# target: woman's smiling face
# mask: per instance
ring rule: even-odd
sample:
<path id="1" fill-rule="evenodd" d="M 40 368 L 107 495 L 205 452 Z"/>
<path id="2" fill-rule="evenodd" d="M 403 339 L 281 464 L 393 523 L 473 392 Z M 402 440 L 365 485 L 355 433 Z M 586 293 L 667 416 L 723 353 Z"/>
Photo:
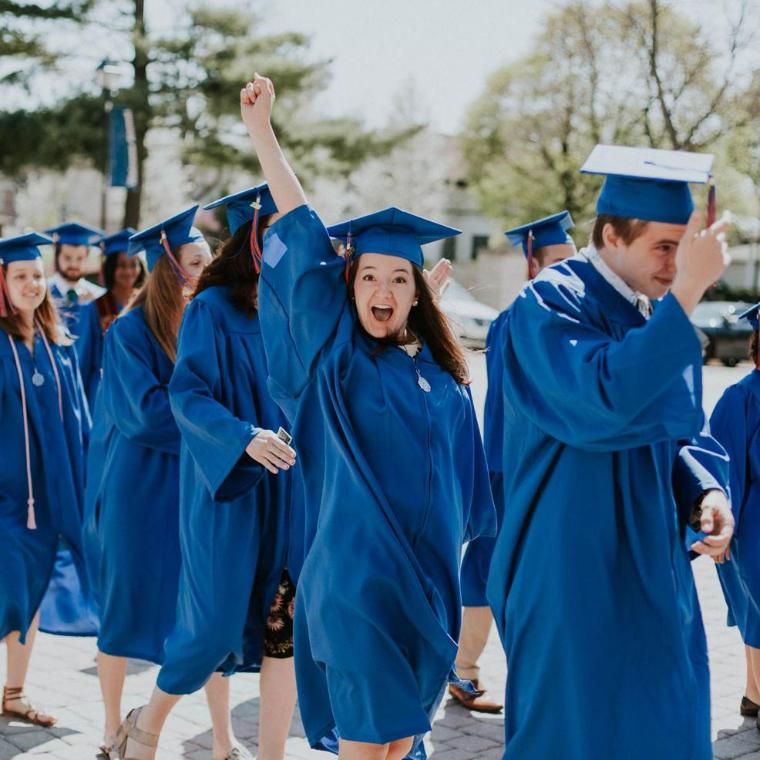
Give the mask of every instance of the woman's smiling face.
<path id="1" fill-rule="evenodd" d="M 379 339 L 402 334 L 406 327 L 410 311 L 417 296 L 412 263 L 404 258 L 376 253 L 365 253 L 358 258 L 357 269 L 354 285 L 354 295 L 358 317 L 363 328 L 371 336 Z"/>

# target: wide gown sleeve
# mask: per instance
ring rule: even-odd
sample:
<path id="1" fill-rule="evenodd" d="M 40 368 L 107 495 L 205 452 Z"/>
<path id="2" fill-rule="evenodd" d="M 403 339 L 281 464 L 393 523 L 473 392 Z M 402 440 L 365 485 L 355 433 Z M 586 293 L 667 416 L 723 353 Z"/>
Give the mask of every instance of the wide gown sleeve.
<path id="1" fill-rule="evenodd" d="M 94 301 L 84 307 L 80 313 L 79 336 L 74 345 L 76 349 L 85 392 L 91 405 L 94 405 L 94 395 L 98 382 L 101 369 L 101 355 L 100 346 L 103 339 L 97 308 Z"/>
<path id="2" fill-rule="evenodd" d="M 220 400 L 222 382 L 236 376 L 235 366 L 227 364 L 219 350 L 220 335 L 211 310 L 208 305 L 196 299 L 186 309 L 179 337 L 177 362 L 169 386 L 170 401 L 181 436 L 196 465 L 196 471 L 214 499 L 221 501 L 233 500 L 252 488 L 265 473 L 265 469 L 246 454 L 245 449 L 260 430 L 253 420 L 240 420 Z"/>
<path id="3" fill-rule="evenodd" d="M 144 332 L 134 329 L 127 319 L 122 318 L 115 321 L 106 334 L 103 360 L 104 374 L 101 390 L 104 396 L 104 404 L 119 431 L 126 437 L 136 443 L 168 453 L 179 454 L 179 432 L 169 404 L 168 386 L 157 377 L 151 359 L 152 348 Z"/>
<path id="4" fill-rule="evenodd" d="M 497 520 L 486 458 L 479 428 L 471 395 L 469 389 L 467 390 L 470 406 L 468 410 L 470 433 L 472 440 L 471 445 L 473 453 L 473 471 L 472 492 L 465 526 L 464 537 L 465 542 L 472 540 L 480 536 L 496 536 Z"/>
<path id="5" fill-rule="evenodd" d="M 726 390 L 717 404 L 710 419 L 711 434 L 720 442 L 730 458 L 729 469 L 731 503 L 736 523 L 738 524 L 744 499 L 748 477 L 748 442 L 746 396 L 740 387 L 732 386 Z"/>
<path id="6" fill-rule="evenodd" d="M 689 439 L 698 434 L 701 426 L 701 350 L 694 329 L 680 305 L 672 295 L 666 296 L 645 325 L 629 330 L 618 340 L 579 319 L 580 307 L 566 294 L 550 286 L 538 292 L 528 287 L 515 303 L 505 327 L 504 363 L 505 389 L 512 403 L 547 434 L 571 446 L 590 451 L 611 451 L 642 446 L 666 440 Z"/>
<path id="7" fill-rule="evenodd" d="M 320 354 L 332 340 L 347 306 L 347 290 L 344 278 L 344 260 L 334 253 L 328 234 L 318 216 L 308 206 L 301 206 L 286 214 L 269 229 L 264 240 L 263 263 L 259 289 L 260 315 L 269 371 L 269 386 L 273 397 L 292 420 L 300 396 L 312 377 Z"/>

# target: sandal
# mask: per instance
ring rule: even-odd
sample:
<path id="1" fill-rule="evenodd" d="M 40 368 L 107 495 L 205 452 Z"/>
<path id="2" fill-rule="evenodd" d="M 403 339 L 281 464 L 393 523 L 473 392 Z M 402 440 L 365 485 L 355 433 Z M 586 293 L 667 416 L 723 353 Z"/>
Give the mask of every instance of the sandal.
<path id="1" fill-rule="evenodd" d="M 151 748 L 157 747 L 159 738 L 158 734 L 149 733 L 137 727 L 137 722 L 140 713 L 145 707 L 140 707 L 132 709 L 127 715 L 126 718 L 119 728 L 117 734 L 114 744 L 112 749 L 121 760 L 136 760 L 136 758 L 131 758 L 126 755 L 127 747 L 129 740 L 146 747 Z"/>
<path id="2" fill-rule="evenodd" d="M 98 754 L 95 756 L 95 760 L 117 760 L 116 748 L 114 744 L 107 745 L 105 744 L 101 744 L 98 750 Z"/>
<path id="3" fill-rule="evenodd" d="M 47 728 L 54 726 L 57 722 L 57 718 L 53 716 L 43 713 L 33 707 L 28 701 L 23 691 L 23 687 L 6 687 L 3 688 L 2 707 L 2 715 L 7 717 L 14 718 L 42 727 Z M 7 702 L 16 702 L 21 701 L 26 708 L 25 710 L 14 710 L 7 707 Z"/>
<path id="4" fill-rule="evenodd" d="M 232 749 L 230 753 L 226 756 L 225 760 L 254 760 L 254 757 L 248 751 L 248 750 L 241 746 L 239 746 Z"/>

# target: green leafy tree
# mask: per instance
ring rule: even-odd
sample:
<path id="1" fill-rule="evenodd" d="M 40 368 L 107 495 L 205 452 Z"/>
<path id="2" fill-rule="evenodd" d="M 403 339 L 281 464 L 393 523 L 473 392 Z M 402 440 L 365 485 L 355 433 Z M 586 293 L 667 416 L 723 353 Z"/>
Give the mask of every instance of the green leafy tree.
<path id="1" fill-rule="evenodd" d="M 138 167 L 138 188 L 127 193 L 123 224 L 138 227 L 148 152 L 148 132 L 154 128 L 172 129 L 181 140 L 181 157 L 194 194 L 199 197 L 229 189 L 226 185 L 235 169 L 255 174 L 259 168 L 239 119 L 239 89 L 253 73 L 253 67 L 275 80 L 280 95 L 276 112 L 278 134 L 305 180 L 315 176 L 345 176 L 366 159 L 385 154 L 419 129 L 415 126 L 391 132 L 367 131 L 358 119 L 322 117 L 310 112 L 310 89 L 329 75 L 329 62 L 311 60 L 308 37 L 294 33 L 261 35 L 249 10 L 240 6 L 200 6 L 189 10 L 166 36 L 151 35 L 145 23 L 145 0 L 124 0 L 107 5 L 115 48 L 131 49 L 133 84 L 117 94 L 116 103 L 133 109 L 136 136 Z M 15 134 L 21 125 L 28 128 L 28 136 L 14 156 L 0 156 L 0 171 L 13 176 L 40 165 L 62 168 L 82 159 L 100 167 L 103 153 L 103 98 L 82 95 L 50 109 L 0 113 L 0 141 Z M 54 150 L 58 159 L 52 164 L 40 161 L 33 145 L 40 145 L 45 155 Z M 83 129 L 67 129 L 75 116 Z"/>
<path id="2" fill-rule="evenodd" d="M 662 0 L 640 0 L 624 3 L 575 1 L 548 17 L 530 55 L 492 74 L 481 97 L 471 106 L 462 140 L 470 179 L 479 196 L 484 212 L 508 226 L 567 207 L 579 222 L 591 218 L 599 179 L 578 174 L 578 168 L 597 142 L 704 151 L 718 147 L 727 135 L 734 135 L 733 151 L 747 151 L 746 141 L 757 135 L 757 116 L 745 104 L 757 101 L 760 81 L 747 82 L 741 71 L 747 55 L 755 54 L 750 35 L 752 3 L 741 2 L 724 50 L 720 51 L 702 33 L 698 26 Z M 719 151 L 719 180 L 723 156 L 730 152 Z"/>

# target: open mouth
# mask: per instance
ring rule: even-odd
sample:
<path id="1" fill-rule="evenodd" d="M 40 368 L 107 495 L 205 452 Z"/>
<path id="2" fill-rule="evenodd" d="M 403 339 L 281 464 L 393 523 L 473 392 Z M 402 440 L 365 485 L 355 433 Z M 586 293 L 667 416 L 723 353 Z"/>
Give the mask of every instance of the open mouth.
<path id="1" fill-rule="evenodd" d="M 390 320 L 392 316 L 393 312 L 392 307 L 388 306 L 372 306 L 371 309 L 372 314 L 375 319 L 380 322 L 386 322 Z"/>

